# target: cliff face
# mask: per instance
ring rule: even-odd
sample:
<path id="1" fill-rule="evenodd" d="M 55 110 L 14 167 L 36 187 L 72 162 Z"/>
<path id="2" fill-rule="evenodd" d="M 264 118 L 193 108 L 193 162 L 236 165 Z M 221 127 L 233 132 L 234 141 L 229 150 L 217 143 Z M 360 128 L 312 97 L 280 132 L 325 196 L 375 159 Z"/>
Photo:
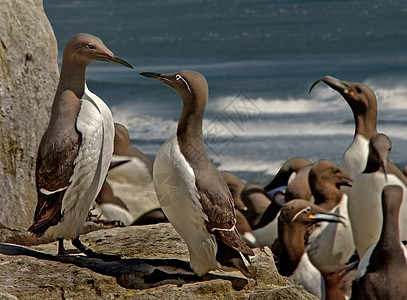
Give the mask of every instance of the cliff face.
<path id="1" fill-rule="evenodd" d="M 51 26 L 44 12 L 42 0 L 6 0 L 0 2 L 0 56 L 0 154 L 0 223 L 9 226 L 29 226 L 33 217 L 36 202 L 35 179 L 35 162 L 37 149 L 43 132 L 48 122 L 50 108 L 58 80 L 59 75 L 57 61 L 57 43 Z"/>

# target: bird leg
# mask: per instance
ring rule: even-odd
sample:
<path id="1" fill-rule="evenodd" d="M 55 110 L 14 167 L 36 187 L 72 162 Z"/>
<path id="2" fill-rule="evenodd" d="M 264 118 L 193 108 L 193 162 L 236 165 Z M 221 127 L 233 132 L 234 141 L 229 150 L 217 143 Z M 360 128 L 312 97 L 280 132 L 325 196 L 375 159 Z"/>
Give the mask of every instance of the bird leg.
<path id="1" fill-rule="evenodd" d="M 61 256 L 65 256 L 66 254 L 66 250 L 64 249 L 63 238 L 58 238 L 58 254 L 56 255 Z"/>
<path id="2" fill-rule="evenodd" d="M 95 252 L 87 247 L 80 241 L 79 237 L 75 237 L 77 238 L 72 239 L 72 245 L 76 247 L 79 251 L 85 254 L 86 256 L 94 258 L 98 258 L 107 261 L 112 261 L 119 260 L 122 258 L 121 257 L 117 255 L 113 255 L 100 253 Z"/>

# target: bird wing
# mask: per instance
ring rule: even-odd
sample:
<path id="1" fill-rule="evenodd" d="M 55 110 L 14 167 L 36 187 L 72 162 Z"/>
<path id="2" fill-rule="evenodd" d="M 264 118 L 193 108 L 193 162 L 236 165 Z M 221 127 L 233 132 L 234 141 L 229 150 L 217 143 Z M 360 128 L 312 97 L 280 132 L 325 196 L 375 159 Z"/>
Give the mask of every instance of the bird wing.
<path id="1" fill-rule="evenodd" d="M 78 153 L 81 142 L 81 134 L 73 127 L 63 132 L 56 133 L 48 131 L 44 134 L 37 156 L 36 175 L 36 183 L 38 200 L 34 216 L 34 223 L 28 230 L 36 235 L 40 236 L 51 226 L 56 225 L 62 216 L 61 211 L 62 202 L 65 192 L 69 185 L 69 181 L 73 173 L 74 167 L 74 161 Z"/>
<path id="2" fill-rule="evenodd" d="M 228 187 L 222 175 L 213 167 L 214 171 L 206 170 L 209 171 L 209 176 L 197 176 L 196 181 L 197 191 L 203 211 L 208 217 L 206 224 L 209 231 L 216 235 L 217 238 L 229 246 L 247 255 L 254 255 L 253 252 L 241 238 L 236 228 L 236 216 L 234 208 L 233 199 Z"/>

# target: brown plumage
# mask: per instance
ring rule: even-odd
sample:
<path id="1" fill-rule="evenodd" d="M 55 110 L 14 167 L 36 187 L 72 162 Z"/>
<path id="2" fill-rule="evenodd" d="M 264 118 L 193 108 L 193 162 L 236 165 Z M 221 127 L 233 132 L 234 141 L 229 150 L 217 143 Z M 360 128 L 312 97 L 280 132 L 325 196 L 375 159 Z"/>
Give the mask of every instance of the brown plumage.
<path id="1" fill-rule="evenodd" d="M 231 193 L 234 200 L 234 204 L 236 209 L 243 210 L 241 211 L 247 210 L 247 208 L 243 202 L 241 198 L 241 193 L 243 189 L 245 186 L 243 182 L 234 174 L 233 173 L 224 171 L 225 172 L 221 172 L 229 188 Z"/>
<path id="2" fill-rule="evenodd" d="M 357 267 L 358 261 L 345 265 L 328 265 L 320 268 L 321 273 L 325 281 L 325 285 L 326 295 L 325 300 L 345 300 L 351 293 L 351 287 L 354 276 L 355 271 L 354 271 Z"/>
<path id="3" fill-rule="evenodd" d="M 340 189 L 341 186 L 351 186 L 352 180 L 347 173 L 340 169 L 338 165 L 328 160 L 320 160 L 313 165 L 309 173 L 309 177 L 308 178 L 311 191 L 314 198 L 314 203 L 329 211 L 338 205 L 342 199 L 343 193 Z"/>
<path id="4" fill-rule="evenodd" d="M 352 299 L 387 300 L 396 300 L 407 299 L 407 263 L 405 255 L 406 251 L 400 241 L 399 218 L 400 208 L 403 198 L 403 191 L 400 186 L 392 185 L 390 186 L 385 186 L 382 193 L 383 224 L 380 238 L 371 255 L 366 272 L 362 277 L 354 282 L 352 292 Z"/>
<path id="5" fill-rule="evenodd" d="M 153 164 L 151 160 L 143 153 L 139 150 L 131 145 L 128 131 L 125 126 L 119 123 L 114 124 L 115 128 L 114 149 L 113 154 L 115 155 L 129 157 L 135 157 L 142 161 L 145 165 L 148 170 L 150 175 L 152 176 L 152 168 Z"/>
<path id="6" fill-rule="evenodd" d="M 296 172 L 296 176 L 288 183 L 285 194 L 285 201 L 287 202 L 294 199 L 299 199 L 310 200 L 312 194 L 311 190 L 309 186 L 308 179 L 309 173 L 312 167 L 312 164 L 310 164 L 301 169 Z"/>
<path id="7" fill-rule="evenodd" d="M 208 87 L 205 78 L 199 73 L 192 71 L 181 71 L 173 74 L 142 73 L 141 75 L 157 80 L 173 88 L 181 97 L 183 101 L 183 110 L 177 128 L 176 136 L 163 145 L 157 155 L 154 165 L 155 186 L 160 204 L 164 204 L 163 211 L 188 245 L 190 251 L 191 267 L 199 274 L 203 274 L 217 267 L 209 265 L 215 258 L 202 250 L 195 254 L 194 249 L 199 249 L 197 239 L 204 237 L 202 243 L 212 239 L 211 234 L 215 236 L 218 244 L 216 258 L 221 265 L 235 267 L 247 276 L 251 276 L 240 256 L 239 252 L 245 255 L 253 255 L 252 251 L 240 237 L 236 228 L 236 218 L 233 198 L 224 178 L 211 162 L 206 152 L 203 138 L 202 127 L 203 115 L 208 98 Z M 186 199 L 172 196 L 174 188 L 165 187 L 162 183 L 161 177 L 164 170 L 168 180 L 176 184 L 176 190 L 189 199 Z M 183 207 L 188 206 L 192 214 L 197 214 L 201 217 L 183 215 L 176 207 L 180 201 L 184 201 Z M 201 223 L 206 227 L 206 231 L 199 227 Z M 194 225 L 198 233 L 191 234 L 191 230 L 195 230 Z M 187 181 L 192 176 L 196 182 Z M 208 254 L 205 259 L 197 257 Z M 171 203 L 166 205 L 168 199 L 171 199 Z M 185 161 L 187 165 L 179 165 Z M 213 245 L 207 249 L 213 250 Z M 175 160 L 181 162 L 175 164 Z"/>
<path id="8" fill-rule="evenodd" d="M 294 172 L 298 172 L 301 169 L 311 164 L 311 162 L 304 158 L 300 157 L 296 157 L 290 159 L 285 162 L 277 173 L 271 181 L 271 182 L 264 187 L 265 191 L 268 192 L 272 190 L 281 186 L 286 186 L 288 183 L 289 178 Z"/>
<path id="9" fill-rule="evenodd" d="M 345 152 L 341 162 L 340 167 L 346 171 L 350 175 L 353 180 L 355 176 L 363 171 L 365 166 L 368 153 L 367 145 L 369 139 L 377 133 L 377 129 L 376 125 L 377 121 L 377 100 L 373 91 L 367 86 L 361 83 L 344 81 L 338 79 L 331 76 L 324 76 L 313 83 L 310 89 L 310 92 L 319 82 L 323 82 L 341 94 L 352 110 L 355 124 L 355 137 L 354 141 Z M 389 174 L 393 174 L 399 178 L 407 186 L 407 178 L 404 173 L 398 169 L 399 168 L 390 161 L 388 164 L 388 170 Z M 365 141 L 363 146 L 360 145 L 361 141 L 355 142 L 356 136 L 361 136 Z"/>
<path id="10" fill-rule="evenodd" d="M 132 68 L 131 65 L 115 56 L 103 43 L 98 37 L 82 33 L 74 36 L 68 42 L 64 50 L 60 78 L 52 106 L 50 122 L 41 140 L 37 155 L 36 172 L 36 184 L 38 201 L 34 216 L 34 222 L 27 230 L 37 236 L 53 231 L 50 235 L 60 240 L 59 254 L 63 253 L 62 238 L 72 238 L 77 240 L 75 244 L 80 244 L 78 237 L 92 202 L 96 197 L 101 187 L 106 174 L 113 147 L 113 123 L 110 111 L 100 98 L 89 92 L 85 93 L 85 69 L 88 64 L 95 61 L 103 61 L 119 64 Z M 87 168 L 90 169 L 86 173 L 88 180 L 78 181 L 73 182 L 73 178 L 80 177 L 84 174 L 74 174 Z M 92 140 L 88 136 L 101 138 L 100 144 L 92 149 Z M 96 112 L 91 118 L 84 117 L 87 113 Z M 82 154 L 91 160 L 90 162 L 83 159 Z M 71 192 L 77 188 L 81 193 Z M 85 141 L 84 132 L 88 135 Z"/>

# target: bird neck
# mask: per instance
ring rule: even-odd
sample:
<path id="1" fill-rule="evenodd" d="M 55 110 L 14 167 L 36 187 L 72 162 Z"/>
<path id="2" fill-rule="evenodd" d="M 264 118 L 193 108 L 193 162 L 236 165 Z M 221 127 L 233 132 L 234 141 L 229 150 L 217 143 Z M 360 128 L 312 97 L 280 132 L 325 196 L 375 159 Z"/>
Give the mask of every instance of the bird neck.
<path id="1" fill-rule="evenodd" d="M 205 106 L 200 106 L 198 102 L 190 96 L 192 99 L 183 99 L 184 104 L 181 116 L 177 128 L 177 137 L 181 152 L 184 155 L 191 166 L 198 166 L 202 162 L 208 160 L 203 139 L 202 124 L 204 110 Z"/>
<path id="2" fill-rule="evenodd" d="M 329 282 L 325 280 L 326 297 L 324 298 L 327 300 L 346 300 L 346 298 L 344 294 L 340 291 L 338 283 L 333 284 L 327 283 Z"/>
<path id="3" fill-rule="evenodd" d="M 80 100 L 84 93 L 85 87 L 85 70 L 86 66 L 85 64 L 77 63 L 64 59 L 62 64 L 60 77 L 54 100 L 52 106 L 52 110 L 50 123 L 58 124 L 63 119 L 69 119 L 68 123 L 72 123 L 75 120 L 80 107 Z"/>
<path id="4" fill-rule="evenodd" d="M 343 192 L 336 188 L 336 186 L 332 184 L 326 184 L 323 186 L 317 185 L 315 188 L 314 185 L 311 189 L 314 197 L 314 203 L 329 211 L 335 207 L 339 204 L 342 198 L 343 194 Z"/>
<path id="5" fill-rule="evenodd" d="M 86 64 L 75 62 L 65 59 L 62 64 L 60 78 L 59 83 L 57 89 L 57 94 L 62 93 L 67 90 L 71 91 L 79 98 L 83 97 L 85 86 L 85 74 Z"/>
<path id="6" fill-rule="evenodd" d="M 206 99 L 203 99 L 203 106 L 199 100 L 200 99 L 195 99 L 195 96 L 191 95 L 188 97 L 183 97 L 183 108 L 182 112 L 177 128 L 177 135 L 178 139 L 183 140 L 187 140 L 191 139 L 198 140 L 202 140 L 203 145 L 203 140 L 202 125 L 204 109 L 205 109 Z"/>
<path id="7" fill-rule="evenodd" d="M 265 211 L 263 215 L 257 224 L 256 224 L 254 229 L 260 228 L 265 226 L 274 220 L 276 217 L 281 208 L 281 206 L 277 203 L 274 201 L 272 201 L 269 205 Z"/>
<path id="8" fill-rule="evenodd" d="M 368 269 L 379 269 L 390 264 L 395 265 L 402 266 L 403 264 L 406 269 L 407 264 L 402 247 L 400 241 L 399 218 L 399 214 L 400 208 L 392 207 L 393 208 L 383 207 L 383 223 L 382 228 L 381 235 L 377 244 L 371 256 L 370 261 L 375 263 L 373 264 L 369 264 Z"/>
<path id="9" fill-rule="evenodd" d="M 365 112 L 367 113 L 360 114 L 354 113 L 355 127 L 355 137 L 358 133 L 367 139 L 371 139 L 370 138 L 377 133 L 376 122 L 377 118 L 377 114 L 372 112 Z"/>
<path id="10" fill-rule="evenodd" d="M 304 238 L 306 230 L 304 227 L 294 226 L 290 224 L 286 224 L 282 225 L 279 221 L 278 230 L 279 256 L 278 261 L 279 269 L 279 273 L 284 276 L 291 276 L 295 271 L 300 263 L 301 259 L 305 252 L 305 242 Z"/>
<path id="11" fill-rule="evenodd" d="M 380 162 L 376 161 L 378 160 L 370 157 L 372 156 L 369 155 L 365 170 L 364 169 L 363 173 L 374 173 L 380 171 L 384 172 L 381 166 Z"/>

